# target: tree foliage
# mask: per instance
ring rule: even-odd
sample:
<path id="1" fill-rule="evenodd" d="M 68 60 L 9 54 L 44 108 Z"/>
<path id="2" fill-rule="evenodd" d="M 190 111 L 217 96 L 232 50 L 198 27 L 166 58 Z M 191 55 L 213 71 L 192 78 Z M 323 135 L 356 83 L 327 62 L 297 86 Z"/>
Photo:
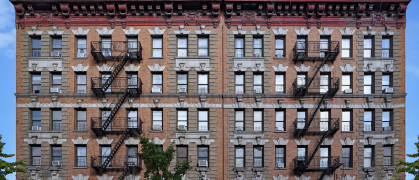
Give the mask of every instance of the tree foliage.
<path id="1" fill-rule="evenodd" d="M 404 167 L 397 169 L 397 172 L 407 172 L 415 176 L 415 179 L 413 180 L 419 180 L 419 159 L 417 159 L 413 162 L 409 163 L 410 162 L 401 161 L 397 164 Z M 414 144 L 416 145 L 416 147 L 418 152 L 413 154 L 407 154 L 408 157 L 414 158 L 418 158 L 419 156 L 419 141 Z M 418 135 L 418 140 L 419 140 L 419 136 Z"/>
<path id="2" fill-rule="evenodd" d="M 173 173 L 169 171 L 170 162 L 173 160 L 176 151 L 173 144 L 170 144 L 166 150 L 161 150 L 160 148 L 150 141 L 148 137 L 143 134 L 140 138 L 140 143 L 142 146 L 141 152 L 137 154 L 144 162 L 146 170 L 144 174 L 145 177 L 151 177 L 148 179 L 155 180 L 160 180 L 164 178 L 166 180 L 180 180 L 183 175 L 189 170 L 191 169 L 190 162 L 185 160 L 182 164 L 177 164 L 174 170 L 175 172 Z"/>
<path id="3" fill-rule="evenodd" d="M 5 144 L 1 141 L 2 137 L 0 134 L 0 179 L 5 179 L 5 176 L 14 172 L 26 172 L 25 169 L 18 167 L 19 166 L 23 165 L 25 164 L 21 161 L 15 162 L 7 162 L 3 159 L 5 158 L 9 158 L 14 156 L 14 154 L 7 154 L 3 153 L 3 149 Z"/>

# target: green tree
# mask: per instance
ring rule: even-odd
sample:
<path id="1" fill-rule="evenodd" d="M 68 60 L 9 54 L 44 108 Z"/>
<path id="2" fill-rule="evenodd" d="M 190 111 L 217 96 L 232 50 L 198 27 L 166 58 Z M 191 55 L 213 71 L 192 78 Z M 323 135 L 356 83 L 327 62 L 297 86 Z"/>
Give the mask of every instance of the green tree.
<path id="1" fill-rule="evenodd" d="M 417 159 L 413 162 L 409 163 L 410 162 L 401 161 L 396 165 L 403 166 L 402 168 L 397 169 L 396 173 L 403 172 L 407 172 L 415 176 L 414 180 L 419 180 L 419 159 Z M 414 154 L 407 154 L 408 157 L 414 158 L 418 158 L 419 156 L 419 141 L 414 144 L 416 145 L 416 147 L 418 152 Z M 419 136 L 418 135 L 418 140 L 419 140 Z"/>
<path id="2" fill-rule="evenodd" d="M 1 141 L 2 137 L 0 134 L 0 179 L 5 179 L 5 176 L 14 172 L 26 172 L 26 170 L 17 166 L 21 165 L 25 165 L 24 164 L 22 161 L 14 162 L 7 162 L 3 159 L 5 158 L 9 158 L 14 156 L 14 154 L 7 154 L 3 153 L 3 148 L 5 144 Z"/>
<path id="3" fill-rule="evenodd" d="M 182 164 L 177 164 L 174 170 L 174 173 L 170 172 L 169 169 L 170 163 L 174 157 L 176 151 L 173 144 L 170 144 L 166 151 L 162 150 L 149 140 L 148 136 L 142 135 L 140 138 L 140 143 L 142 146 L 141 152 L 137 154 L 144 162 L 146 170 L 144 174 L 145 177 L 150 177 L 151 180 L 159 180 L 163 179 L 170 180 L 180 180 L 183 175 L 189 170 L 191 169 L 190 162 L 185 160 Z"/>

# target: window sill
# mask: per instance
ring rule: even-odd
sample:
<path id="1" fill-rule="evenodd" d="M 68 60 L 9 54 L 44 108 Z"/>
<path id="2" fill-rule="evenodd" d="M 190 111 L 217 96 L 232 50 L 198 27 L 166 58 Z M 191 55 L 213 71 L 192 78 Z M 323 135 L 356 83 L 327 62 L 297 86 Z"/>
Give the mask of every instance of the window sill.
<path id="1" fill-rule="evenodd" d="M 149 57 L 149 59 L 164 59 L 164 57 Z"/>
<path id="2" fill-rule="evenodd" d="M 149 133 L 162 133 L 164 131 L 162 130 L 149 130 Z"/>
<path id="3" fill-rule="evenodd" d="M 352 167 L 345 167 L 347 168 L 343 168 L 341 169 L 348 170 L 354 170 L 354 168 Z"/>
<path id="4" fill-rule="evenodd" d="M 274 131 L 274 133 L 287 133 L 287 131 Z"/>
<path id="5" fill-rule="evenodd" d="M 287 60 L 287 57 L 275 57 L 272 59 L 277 60 Z"/>
<path id="6" fill-rule="evenodd" d="M 87 57 L 73 57 L 73 59 L 78 60 L 87 60 L 89 58 Z"/>
<path id="7" fill-rule="evenodd" d="M 87 165 L 86 167 L 73 167 L 73 169 L 87 169 Z"/>
<path id="8" fill-rule="evenodd" d="M 286 167 L 282 168 L 274 168 L 274 170 L 286 170 Z"/>
<path id="9" fill-rule="evenodd" d="M 352 57 L 341 57 L 341 60 L 354 60 L 354 58 Z"/>
<path id="10" fill-rule="evenodd" d="M 341 133 L 353 133 L 355 131 L 341 131 Z"/>
<path id="11" fill-rule="evenodd" d="M 73 130 L 73 132 L 82 132 L 80 133 L 88 132 L 88 130 Z"/>
<path id="12" fill-rule="evenodd" d="M 265 168 L 263 167 L 253 167 L 252 170 L 256 172 L 264 172 L 265 170 Z"/>

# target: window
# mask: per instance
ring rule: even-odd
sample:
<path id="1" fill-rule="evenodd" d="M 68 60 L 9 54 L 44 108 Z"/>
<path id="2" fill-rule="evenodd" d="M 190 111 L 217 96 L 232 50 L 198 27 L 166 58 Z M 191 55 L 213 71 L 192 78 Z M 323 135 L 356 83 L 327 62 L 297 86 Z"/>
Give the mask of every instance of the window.
<path id="1" fill-rule="evenodd" d="M 62 75 L 60 74 L 52 74 L 52 89 L 49 91 L 54 92 L 61 93 L 62 85 Z"/>
<path id="2" fill-rule="evenodd" d="M 244 37 L 236 37 L 235 40 L 235 57 L 244 57 Z"/>
<path id="3" fill-rule="evenodd" d="M 106 121 L 107 121 L 109 116 L 110 116 L 111 110 L 109 109 L 102 109 L 101 112 L 101 127 L 104 128 Z M 106 127 L 106 131 L 111 131 L 112 129 L 112 123 L 109 123 L 108 127 Z"/>
<path id="4" fill-rule="evenodd" d="M 163 111 L 160 109 L 154 109 L 156 110 L 152 110 L 152 119 L 153 127 L 152 125 L 153 130 L 158 131 L 162 131 L 162 120 L 163 122 L 162 115 Z"/>
<path id="5" fill-rule="evenodd" d="M 185 131 L 187 130 L 188 122 L 188 111 L 186 110 L 178 110 L 177 114 L 178 116 L 178 130 L 185 130 Z"/>
<path id="6" fill-rule="evenodd" d="M 285 37 L 283 36 L 277 36 L 275 39 L 275 57 L 280 58 L 285 57 Z"/>
<path id="7" fill-rule="evenodd" d="M 297 113 L 297 129 L 304 129 L 305 127 L 306 121 L 306 117 L 307 111 L 305 110 L 298 110 Z"/>
<path id="8" fill-rule="evenodd" d="M 275 124 L 275 131 L 285 131 L 285 111 L 283 110 L 278 110 L 276 111 Z"/>
<path id="9" fill-rule="evenodd" d="M 352 92 L 352 74 L 348 73 L 344 73 L 346 74 L 342 74 L 342 88 L 341 88 L 344 93 L 349 93 L 349 92 L 345 92 L 345 90 L 349 90 L 350 92 L 351 94 Z"/>
<path id="10" fill-rule="evenodd" d="M 31 146 L 31 162 L 32 164 L 30 165 L 37 166 L 41 166 L 41 146 L 39 145 L 35 146 Z"/>
<path id="11" fill-rule="evenodd" d="M 352 127 L 352 111 L 350 110 L 342 110 L 342 131 L 344 132 L 348 132 L 353 130 Z"/>
<path id="12" fill-rule="evenodd" d="M 243 94 L 244 92 L 244 74 L 239 73 L 241 74 L 236 74 L 235 77 L 235 90 L 236 94 Z"/>
<path id="13" fill-rule="evenodd" d="M 188 147 L 186 146 L 177 146 L 177 164 L 179 164 L 183 163 L 183 162 L 188 160 Z"/>
<path id="14" fill-rule="evenodd" d="M 304 164 L 306 159 L 307 153 L 307 146 L 297 146 L 297 159 L 300 163 L 301 160 Z"/>
<path id="15" fill-rule="evenodd" d="M 365 58 L 369 58 L 374 57 L 374 37 L 372 36 L 368 36 L 364 37 L 364 56 Z"/>
<path id="16" fill-rule="evenodd" d="M 163 56 L 163 50 L 162 41 L 162 37 L 152 37 L 152 57 L 157 58 L 162 58 Z"/>
<path id="17" fill-rule="evenodd" d="M 199 129 L 197 130 L 202 131 L 207 131 L 209 130 L 208 126 L 209 124 L 208 120 L 209 116 L 208 110 L 199 110 L 198 113 L 198 125 Z"/>
<path id="18" fill-rule="evenodd" d="M 87 54 L 86 46 L 87 48 L 87 42 L 86 37 L 77 37 L 77 57 L 82 58 L 83 58 L 87 57 L 86 52 Z"/>
<path id="19" fill-rule="evenodd" d="M 162 83 L 163 85 L 162 80 L 163 82 L 162 78 L 162 74 L 160 73 L 153 73 L 152 76 L 152 93 L 162 93 Z"/>
<path id="20" fill-rule="evenodd" d="M 386 166 L 391 166 L 393 165 L 392 154 L 393 154 L 392 150 L 392 146 L 384 146 L 383 149 L 383 165 Z"/>
<path id="21" fill-rule="evenodd" d="M 265 166 L 263 164 L 263 159 L 264 155 L 263 148 L 264 150 L 263 146 L 254 146 L 254 152 L 253 157 L 254 163 L 254 167 L 261 167 Z"/>
<path id="22" fill-rule="evenodd" d="M 329 167 L 330 146 L 323 146 L 321 147 L 320 148 L 320 166 L 321 168 L 325 168 Z"/>
<path id="23" fill-rule="evenodd" d="M 179 38 L 178 36 L 177 43 L 177 49 L 178 47 L 177 53 L 178 57 L 187 57 L 188 55 L 188 49 L 187 51 L 188 44 L 187 46 L 188 42 L 188 41 L 186 36 L 180 36 Z"/>
<path id="24" fill-rule="evenodd" d="M 62 147 L 60 146 L 52 146 L 52 164 L 53 166 L 55 161 L 56 162 L 58 163 L 59 162 L 61 166 L 62 156 Z"/>
<path id="25" fill-rule="evenodd" d="M 127 146 L 127 162 L 130 163 L 135 166 L 138 166 L 139 162 L 138 161 L 138 154 L 137 156 L 138 151 L 138 147 L 136 146 Z"/>
<path id="26" fill-rule="evenodd" d="M 308 36 L 298 36 L 297 39 L 297 53 L 306 53 L 307 39 L 306 41 L 307 37 Z"/>
<path id="27" fill-rule="evenodd" d="M 86 146 L 76 146 L 76 163 L 75 163 L 77 167 L 86 167 L 87 165 L 87 155 Z"/>
<path id="28" fill-rule="evenodd" d="M 373 167 L 374 167 L 374 147 L 370 146 L 365 146 L 364 149 L 364 168 Z"/>
<path id="29" fill-rule="evenodd" d="M 382 58 L 388 58 L 393 57 L 392 46 L 393 46 L 392 37 L 390 36 L 383 36 L 382 43 Z"/>
<path id="30" fill-rule="evenodd" d="M 253 75 L 254 79 L 254 92 L 257 93 L 263 93 L 263 74 L 255 74 Z"/>
<path id="31" fill-rule="evenodd" d="M 102 49 L 102 54 L 106 57 L 111 56 L 112 52 L 111 47 L 111 37 L 101 37 Z"/>
<path id="32" fill-rule="evenodd" d="M 106 159 L 110 156 L 111 150 L 111 146 L 109 145 L 102 145 L 100 146 L 101 154 L 101 164 L 102 166 L 105 165 Z M 111 160 L 110 163 L 106 166 L 110 167 L 111 165 Z"/>
<path id="33" fill-rule="evenodd" d="M 184 73 L 179 73 L 177 74 L 178 82 L 178 86 L 177 84 L 178 89 L 178 93 L 186 93 L 187 91 L 187 90 L 188 74 Z"/>
<path id="34" fill-rule="evenodd" d="M 41 93 L 41 74 L 32 74 L 32 93 Z"/>
<path id="35" fill-rule="evenodd" d="M 129 73 L 127 73 L 127 82 L 128 88 L 133 88 L 135 89 L 139 87 L 138 84 L 138 75 L 135 71 L 135 73 L 131 72 Z"/>
<path id="36" fill-rule="evenodd" d="M 374 76 L 371 74 L 365 74 L 364 77 L 364 94 L 373 94 L 374 92 Z"/>
<path id="37" fill-rule="evenodd" d="M 261 110 L 254 110 L 254 131 L 263 131 L 263 111 Z"/>
<path id="38" fill-rule="evenodd" d="M 61 54 L 62 52 L 62 38 L 60 37 L 52 37 L 52 52 L 53 52 Z"/>
<path id="39" fill-rule="evenodd" d="M 382 89 L 385 93 L 385 90 L 392 87 L 392 74 L 386 74 L 388 73 L 382 75 Z"/>
<path id="40" fill-rule="evenodd" d="M 329 110 L 321 110 L 320 113 L 320 131 L 328 131 L 329 129 L 329 124 L 330 114 Z"/>
<path id="41" fill-rule="evenodd" d="M 87 125 L 86 110 L 84 109 L 82 110 L 77 110 L 76 113 L 77 114 L 76 117 L 76 130 L 79 131 L 87 131 Z"/>
<path id="42" fill-rule="evenodd" d="M 61 122 L 62 118 L 62 115 L 61 110 L 52 110 L 52 130 L 55 131 L 61 131 L 62 121 Z"/>
<path id="43" fill-rule="evenodd" d="M 132 36 L 127 38 L 128 52 L 133 53 L 135 55 L 137 55 L 138 49 L 137 51 L 138 47 L 138 37 L 136 36 Z"/>
<path id="44" fill-rule="evenodd" d="M 351 168 L 353 167 L 352 160 L 352 146 L 342 146 L 342 159 L 343 167 L 346 168 Z"/>
<path id="45" fill-rule="evenodd" d="M 204 73 L 206 74 L 201 73 L 199 74 L 198 75 L 198 93 L 208 93 L 208 74 Z"/>
<path id="46" fill-rule="evenodd" d="M 245 127 L 244 124 L 245 126 L 244 121 L 245 123 L 244 118 L 244 110 L 236 110 L 235 113 L 235 130 L 238 131 L 242 131 L 246 130 L 243 128 Z"/>
<path id="47" fill-rule="evenodd" d="M 130 128 L 136 128 L 140 127 L 138 125 L 138 113 L 137 109 L 128 109 L 127 112 L 128 119 L 127 120 L 127 124 L 128 122 L 127 127 Z"/>
<path id="48" fill-rule="evenodd" d="M 305 73 L 298 73 L 297 76 L 297 87 L 304 87 L 306 84 L 307 74 Z"/>
<path id="49" fill-rule="evenodd" d="M 321 36 L 320 41 L 320 57 L 326 57 L 326 55 L 329 50 L 329 42 L 330 36 Z"/>
<path id="50" fill-rule="evenodd" d="M 32 127 L 32 130 L 39 130 L 41 129 L 41 110 L 37 110 L 39 109 L 35 110 L 31 110 Z M 37 128 L 35 129 L 34 129 L 34 125 Z"/>
<path id="51" fill-rule="evenodd" d="M 32 57 L 41 57 L 41 37 L 39 36 L 36 36 L 32 37 Z"/>
<path id="52" fill-rule="evenodd" d="M 330 80 L 330 74 L 320 74 L 320 93 L 325 93 L 329 90 Z"/>
<path id="53" fill-rule="evenodd" d="M 86 74 L 79 73 L 77 75 L 76 73 L 76 78 L 77 90 L 76 88 L 77 93 L 87 93 L 87 78 Z"/>
<path id="54" fill-rule="evenodd" d="M 198 161 L 206 161 L 207 163 L 208 165 L 209 163 L 209 147 L 207 146 L 198 146 Z"/>
<path id="55" fill-rule="evenodd" d="M 254 37 L 253 40 L 253 52 L 254 56 L 258 57 L 262 57 L 263 55 L 263 42 L 262 37 Z"/>
<path id="56" fill-rule="evenodd" d="M 392 111 L 390 110 L 384 110 L 382 113 L 382 123 L 383 131 L 391 131 L 392 129 Z"/>
<path id="57" fill-rule="evenodd" d="M 374 131 L 374 112 L 371 110 L 365 110 L 364 113 L 364 131 Z"/>
<path id="58" fill-rule="evenodd" d="M 283 74 L 276 74 L 275 77 L 275 92 L 278 93 L 285 93 L 285 75 Z"/>
<path id="59" fill-rule="evenodd" d="M 208 37 L 205 37 L 202 36 L 198 37 L 198 56 L 207 56 L 209 55 L 208 48 L 209 50 L 209 46 Z"/>
<path id="60" fill-rule="evenodd" d="M 106 84 L 106 82 L 111 76 L 111 74 L 107 73 L 102 73 L 101 76 L 102 81 L 101 82 L 101 86 L 104 84 Z M 112 92 L 112 89 L 111 84 L 105 92 Z"/>
<path id="61" fill-rule="evenodd" d="M 286 160 L 285 160 L 286 158 L 285 153 L 286 155 L 285 150 L 285 146 L 276 146 L 275 149 L 275 168 L 283 168 L 287 167 L 285 165 Z"/>
<path id="62" fill-rule="evenodd" d="M 342 58 L 348 58 L 352 57 L 352 36 L 343 36 L 342 39 Z"/>
<path id="63" fill-rule="evenodd" d="M 235 149 L 235 167 L 238 168 L 244 168 L 245 166 L 245 147 L 243 146 L 236 146 Z"/>

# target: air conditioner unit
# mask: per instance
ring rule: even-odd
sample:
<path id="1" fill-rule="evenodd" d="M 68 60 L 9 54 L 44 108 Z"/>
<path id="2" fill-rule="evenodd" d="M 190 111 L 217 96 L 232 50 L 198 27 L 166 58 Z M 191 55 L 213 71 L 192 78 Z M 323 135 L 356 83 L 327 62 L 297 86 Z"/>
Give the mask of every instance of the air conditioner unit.
<path id="1" fill-rule="evenodd" d="M 158 131 L 162 131 L 162 126 L 160 125 L 153 125 L 153 130 Z"/>
<path id="2" fill-rule="evenodd" d="M 59 88 L 50 88 L 50 92 L 53 93 L 61 93 L 61 89 Z"/>
<path id="3" fill-rule="evenodd" d="M 351 94 L 352 93 L 352 89 L 345 89 L 344 92 L 344 94 Z"/>
<path id="4" fill-rule="evenodd" d="M 184 125 L 178 125 L 178 130 L 183 131 L 187 130 L 186 129 L 186 126 Z"/>
<path id="5" fill-rule="evenodd" d="M 178 92 L 181 93 L 186 93 L 186 88 L 178 88 Z"/>
<path id="6" fill-rule="evenodd" d="M 86 53 L 79 53 L 78 52 L 77 57 L 84 57 L 82 58 L 86 57 Z"/>
<path id="7" fill-rule="evenodd" d="M 41 129 L 42 131 L 41 126 L 32 126 L 32 130 L 35 131 L 41 131 Z"/>
<path id="8" fill-rule="evenodd" d="M 51 57 L 61 57 L 61 53 L 59 52 L 51 52 Z"/>
<path id="9" fill-rule="evenodd" d="M 257 57 L 261 57 L 261 53 L 255 53 L 256 58 Z"/>
<path id="10" fill-rule="evenodd" d="M 198 162 L 198 166 L 201 167 L 208 167 L 208 161 L 206 160 L 199 160 Z"/>
<path id="11" fill-rule="evenodd" d="M 52 166 L 61 166 L 61 161 L 57 160 L 53 160 L 55 161 L 52 161 Z"/>
<path id="12" fill-rule="evenodd" d="M 394 93 L 393 92 L 393 88 L 391 87 L 387 88 L 386 87 L 383 91 L 383 93 L 388 94 Z"/>
<path id="13" fill-rule="evenodd" d="M 243 127 L 239 126 L 237 128 L 236 126 L 236 131 L 243 131 Z"/>
<path id="14" fill-rule="evenodd" d="M 392 127 L 383 127 L 383 131 L 392 131 Z"/>
<path id="15" fill-rule="evenodd" d="M 256 90 L 255 88 L 255 93 L 260 94 L 262 93 L 262 89 L 261 88 L 257 88 Z"/>
<path id="16" fill-rule="evenodd" d="M 284 128 L 281 128 L 277 127 L 276 126 L 275 131 L 284 131 Z"/>
<path id="17" fill-rule="evenodd" d="M 276 168 L 284 168 L 285 167 L 284 163 L 276 163 Z"/>
<path id="18" fill-rule="evenodd" d="M 152 93 L 162 93 L 161 88 L 152 88 Z"/>
<path id="19" fill-rule="evenodd" d="M 40 93 L 40 90 L 34 90 L 34 93 Z"/>

